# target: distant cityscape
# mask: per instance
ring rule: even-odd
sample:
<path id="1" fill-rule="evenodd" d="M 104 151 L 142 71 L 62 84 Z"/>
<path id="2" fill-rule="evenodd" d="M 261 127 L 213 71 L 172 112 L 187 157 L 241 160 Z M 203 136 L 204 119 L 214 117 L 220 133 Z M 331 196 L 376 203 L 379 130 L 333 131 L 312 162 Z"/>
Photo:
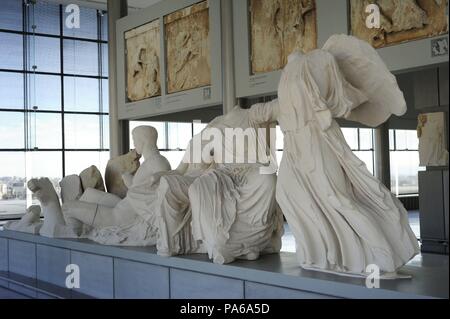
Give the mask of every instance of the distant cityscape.
<path id="1" fill-rule="evenodd" d="M 2 200 L 15 199 L 26 199 L 26 191 L 25 182 L 26 182 L 25 178 L 15 177 L 0 177 L 0 197 Z"/>
<path id="2" fill-rule="evenodd" d="M 27 192 L 31 192 L 27 188 L 27 179 L 23 177 L 4 177 L 0 177 L 0 219 L 2 215 L 12 215 L 21 214 L 25 213 L 27 206 Z M 49 178 L 55 188 L 56 192 L 60 194 L 59 178 Z M 32 196 L 32 201 L 35 202 L 35 200 Z"/>
<path id="3" fill-rule="evenodd" d="M 398 179 L 398 193 L 399 195 L 406 194 L 410 195 L 413 194 L 417 194 L 418 192 L 418 175 L 400 175 Z M 394 177 L 392 177 L 391 180 L 391 191 L 395 194 L 397 194 L 396 186 L 396 182 Z"/>

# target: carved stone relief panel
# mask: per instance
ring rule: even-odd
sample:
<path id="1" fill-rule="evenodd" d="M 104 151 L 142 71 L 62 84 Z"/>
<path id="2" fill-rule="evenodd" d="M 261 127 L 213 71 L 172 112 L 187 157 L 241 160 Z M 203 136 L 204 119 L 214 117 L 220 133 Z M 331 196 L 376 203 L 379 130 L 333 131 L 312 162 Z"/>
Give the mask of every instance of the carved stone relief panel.
<path id="1" fill-rule="evenodd" d="M 204 1 L 175 12 L 164 17 L 165 31 L 167 74 L 167 93 L 173 93 L 210 85 L 211 81 L 210 52 L 209 29 L 209 6 L 208 1 Z"/>
<path id="2" fill-rule="evenodd" d="M 306 52 L 316 48 L 317 42 L 316 7 L 314 0 L 250 0 L 249 3 L 251 35 L 251 70 L 252 74 L 265 73 L 281 69 L 286 65 L 288 56 L 295 50 Z"/>
<path id="3" fill-rule="evenodd" d="M 129 31 L 125 33 L 126 48 L 127 52 L 126 58 L 127 74 L 127 97 L 129 101 L 137 101 L 161 95 L 160 72 L 160 22 L 159 19 Z"/>
<path id="4" fill-rule="evenodd" d="M 448 158 L 449 154 L 447 148 L 445 132 L 446 132 L 445 125 L 445 119 L 446 113 L 443 112 L 420 114 L 418 118 L 418 126 L 417 130 L 419 139 L 419 146 L 420 166 L 444 166 L 448 165 Z"/>
<path id="5" fill-rule="evenodd" d="M 446 12 L 447 0 L 351 0 L 351 24 L 352 34 L 370 43 L 376 48 L 418 39 L 436 36 L 448 32 L 448 20 Z M 377 4 L 380 10 L 380 28 L 368 28 L 366 24 L 366 20 L 369 14 L 366 11 L 366 7 L 371 4 Z"/>

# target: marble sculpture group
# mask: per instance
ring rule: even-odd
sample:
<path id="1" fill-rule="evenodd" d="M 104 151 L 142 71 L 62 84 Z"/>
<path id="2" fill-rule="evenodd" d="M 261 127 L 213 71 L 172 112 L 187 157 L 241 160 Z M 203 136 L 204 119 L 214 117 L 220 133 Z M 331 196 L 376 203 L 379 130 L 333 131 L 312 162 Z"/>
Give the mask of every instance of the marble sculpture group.
<path id="1" fill-rule="evenodd" d="M 223 264 L 239 259 L 255 260 L 262 254 L 280 252 L 284 215 L 295 237 L 298 263 L 306 269 L 365 276 L 367 265 L 376 264 L 384 274 L 393 274 L 419 252 L 418 243 L 408 223 L 407 212 L 397 198 L 369 172 L 363 162 L 352 153 L 335 119 L 344 118 L 375 127 L 386 121 L 392 114 L 401 115 L 406 111 L 406 103 L 394 77 L 388 70 L 376 52 L 368 43 L 347 35 L 337 35 L 330 38 L 322 48 L 305 54 L 297 52 L 290 55 L 279 84 L 278 99 L 268 103 L 257 104 L 248 109 L 235 108 L 230 112 L 213 120 L 200 135 L 212 129 L 221 132 L 238 128 L 251 133 L 245 151 L 253 148 L 264 149 L 271 164 L 276 163 L 274 147 L 269 148 L 264 134 L 254 133 L 260 128 L 272 127 L 278 121 L 284 136 L 284 151 L 279 170 L 262 172 L 267 163 L 261 160 L 231 163 L 219 160 L 218 156 L 241 157 L 238 150 L 228 148 L 226 133 L 222 150 L 215 144 L 201 142 L 202 161 L 193 161 L 191 157 L 195 138 L 188 145 L 185 158 L 174 171 L 157 149 L 157 131 L 148 125 L 134 128 L 132 135 L 136 149 L 125 155 L 111 160 L 107 170 L 108 184 L 106 192 L 101 174 L 93 166 L 79 175 L 66 176 L 61 182 L 62 206 L 48 178 L 32 179 L 27 185 L 40 202 L 40 206 L 31 206 L 21 221 L 8 223 L 5 228 L 53 237 L 88 238 L 98 243 L 110 245 L 143 246 L 156 245 L 158 254 L 165 256 L 206 252 L 215 263 Z M 42 211 L 43 222 L 39 217 Z"/>

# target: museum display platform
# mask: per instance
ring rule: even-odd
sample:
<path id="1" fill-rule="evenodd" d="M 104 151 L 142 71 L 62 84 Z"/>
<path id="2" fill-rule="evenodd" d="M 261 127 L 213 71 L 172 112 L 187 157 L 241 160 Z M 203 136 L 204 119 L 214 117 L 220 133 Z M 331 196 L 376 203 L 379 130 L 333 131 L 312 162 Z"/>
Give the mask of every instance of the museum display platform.
<path id="1" fill-rule="evenodd" d="M 379 289 L 367 289 L 363 278 L 355 278 L 304 270 L 299 267 L 294 253 L 283 253 L 263 256 L 258 261 L 237 261 L 227 265 L 214 264 L 204 255 L 177 256 L 169 258 L 158 256 L 154 247 L 116 247 L 99 245 L 88 240 L 74 239 L 53 239 L 24 233 L 2 230 L 0 234 L 0 286 L 34 298 L 168 298 L 181 299 L 185 298 L 202 299 L 221 298 L 225 299 L 244 298 L 248 299 L 309 298 L 449 298 L 449 257 L 444 255 L 422 254 L 402 268 L 401 273 L 411 275 L 413 279 L 381 280 Z M 66 267 L 70 264 L 77 264 L 80 270 L 80 289 L 65 289 Z"/>

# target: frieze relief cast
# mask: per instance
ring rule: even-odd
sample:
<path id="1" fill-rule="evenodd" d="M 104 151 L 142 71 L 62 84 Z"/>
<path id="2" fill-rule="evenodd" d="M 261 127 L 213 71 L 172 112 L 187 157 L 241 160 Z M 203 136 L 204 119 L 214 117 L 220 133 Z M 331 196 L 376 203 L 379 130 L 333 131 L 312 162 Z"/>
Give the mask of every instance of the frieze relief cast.
<path id="1" fill-rule="evenodd" d="M 159 19 L 129 31 L 125 33 L 127 56 L 126 60 L 127 66 L 127 97 L 129 101 L 133 102 L 161 95 L 160 72 L 160 26 Z"/>
<path id="2" fill-rule="evenodd" d="M 210 85 L 211 83 L 210 49 L 209 32 L 209 1 L 205 1 L 164 16 L 166 50 L 167 72 L 167 93 L 173 93 Z"/>
<path id="3" fill-rule="evenodd" d="M 380 48 L 386 46 L 427 37 L 433 37 L 448 32 L 448 20 L 446 12 L 447 0 L 351 0 L 351 29 L 353 35 L 370 43 L 376 48 Z M 366 13 L 366 7 L 371 4 L 375 4 L 379 6 L 380 10 L 380 28 L 368 28 L 366 24 L 366 19 L 369 13 Z"/>
<path id="4" fill-rule="evenodd" d="M 251 69 L 252 74 L 265 73 L 281 69 L 286 65 L 289 54 L 296 50 L 306 52 L 316 48 L 317 44 L 316 7 L 314 0 L 250 0 L 249 4 L 251 31 Z"/>
<path id="5" fill-rule="evenodd" d="M 445 113 L 441 112 L 436 113 L 420 114 L 418 118 L 418 124 L 417 131 L 419 139 L 419 148 L 420 166 L 444 166 L 448 165 L 448 153 L 445 132 Z"/>

